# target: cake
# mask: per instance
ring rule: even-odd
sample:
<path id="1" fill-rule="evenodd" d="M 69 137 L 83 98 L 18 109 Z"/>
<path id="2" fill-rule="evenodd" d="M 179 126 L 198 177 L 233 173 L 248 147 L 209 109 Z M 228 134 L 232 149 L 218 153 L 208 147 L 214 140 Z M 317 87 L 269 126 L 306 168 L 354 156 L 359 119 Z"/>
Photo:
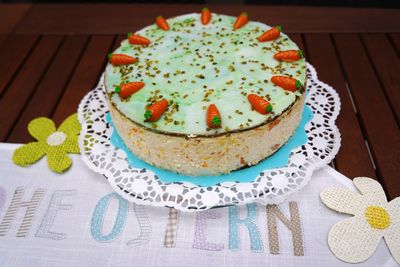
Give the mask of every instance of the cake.
<path id="1" fill-rule="evenodd" d="M 243 13 L 236 17 L 210 13 L 206 8 L 200 13 L 187 14 L 168 19 L 157 17 L 155 23 L 129 35 L 111 55 L 105 73 L 105 86 L 113 124 L 124 142 L 134 155 L 154 166 L 187 175 L 195 176 L 224 174 L 243 167 L 253 165 L 273 154 L 292 136 L 300 121 L 305 99 L 306 63 L 297 45 L 284 34 L 279 26 L 271 27 L 259 22 L 249 21 L 247 13 Z"/>

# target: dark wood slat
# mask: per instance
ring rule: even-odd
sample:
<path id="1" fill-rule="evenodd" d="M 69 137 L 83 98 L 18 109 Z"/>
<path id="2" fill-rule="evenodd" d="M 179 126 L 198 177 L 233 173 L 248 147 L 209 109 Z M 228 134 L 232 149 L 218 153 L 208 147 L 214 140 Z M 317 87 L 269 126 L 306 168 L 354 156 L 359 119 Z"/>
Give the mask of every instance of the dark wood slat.
<path id="1" fill-rule="evenodd" d="M 62 40 L 62 37 L 56 36 L 46 36 L 41 39 L 22 67 L 18 74 L 0 101 L 0 141 L 4 141 L 26 104 L 30 99 L 31 96 L 34 91 L 36 86 L 45 72 L 48 65 L 59 46 Z"/>
<path id="2" fill-rule="evenodd" d="M 117 35 L 116 40 L 114 42 L 112 49 L 112 51 L 116 50 L 120 45 L 123 40 L 127 38 L 127 36 L 125 35 Z"/>
<path id="3" fill-rule="evenodd" d="M 301 34 L 300 34 L 294 33 L 296 34 L 288 34 L 288 35 L 299 47 L 302 51 L 305 51 L 305 47 L 303 42 Z"/>
<path id="4" fill-rule="evenodd" d="M 376 178 L 376 174 L 365 143 L 362 131 L 352 105 L 351 100 L 346 87 L 344 78 L 330 38 L 329 34 L 305 34 L 305 40 L 307 47 L 306 57 L 316 69 L 320 80 L 327 83 L 336 89 L 341 99 L 341 110 L 337 120 L 337 124 L 341 134 L 341 147 L 334 161 L 336 169 L 351 179 L 360 176 L 367 176 L 372 178 Z"/>
<path id="5" fill-rule="evenodd" d="M 12 31 L 18 23 L 24 16 L 30 8 L 32 6 L 29 4 L 10 4 L 4 5 L 4 4 L 0 6 L 0 33 L 3 34 L 7 34 L 12 32 Z"/>
<path id="6" fill-rule="evenodd" d="M 375 70 L 382 84 L 386 94 L 387 99 L 390 104 L 398 123 L 399 123 L 400 119 L 400 78 L 399 74 L 400 68 L 400 62 L 396 52 L 384 34 L 363 34 L 362 39 L 365 45 L 368 54 L 371 60 Z"/>
<path id="7" fill-rule="evenodd" d="M 29 122 L 33 119 L 40 116 L 50 117 L 56 106 L 71 76 L 83 50 L 88 40 L 88 36 L 71 36 L 66 39 L 60 48 L 57 54 L 48 69 L 45 75 L 38 86 L 29 102 L 25 107 L 23 112 L 8 138 L 6 142 L 19 143 L 26 143 L 32 139 L 26 130 Z"/>
<path id="8" fill-rule="evenodd" d="M 34 5 L 15 31 L 19 33 L 74 33 L 107 34 L 124 33 L 136 30 L 155 22 L 155 17 L 161 14 L 166 17 L 170 17 L 187 13 L 199 12 L 203 6 L 190 4 L 185 5 L 173 4 L 116 4 L 112 5 L 102 4 L 56 4 Z M 237 16 L 240 12 L 247 11 L 251 20 L 261 21 L 271 25 L 282 25 L 285 32 L 399 32 L 400 28 L 400 18 L 398 10 L 388 9 L 326 8 L 318 7 L 247 5 L 211 5 L 210 9 L 214 12 Z"/>
<path id="9" fill-rule="evenodd" d="M 0 34 L 0 48 L 1 46 L 6 39 L 7 39 L 7 35 L 5 34 Z"/>
<path id="10" fill-rule="evenodd" d="M 107 61 L 107 54 L 110 50 L 115 36 L 109 35 L 105 35 L 103 36 L 92 36 L 71 78 L 52 117 L 58 126 L 65 118 L 77 111 L 78 106 L 81 100 L 88 91 L 92 90 L 98 81 Z"/>
<path id="11" fill-rule="evenodd" d="M 35 44 L 38 38 L 37 36 L 27 35 L 29 36 L 15 35 L 10 35 L 5 41 L 2 46 L 0 50 L 0 58 L 3 60 L 0 60 L 0 99 L 4 92 L 8 83 L 9 83 L 14 76 L 16 72 L 23 62 Z"/>
<path id="12" fill-rule="evenodd" d="M 400 131 L 398 127 L 394 116 L 385 97 L 382 89 L 372 67 L 369 62 L 368 57 L 364 48 L 358 35 L 352 34 L 339 34 L 334 36 L 335 43 L 353 95 L 366 136 L 371 148 L 371 152 L 375 161 L 380 180 L 382 180 L 385 189 L 391 199 L 400 195 L 400 183 L 398 183 L 398 165 L 400 161 Z"/>
<path id="13" fill-rule="evenodd" d="M 392 33 L 391 35 L 390 33 L 390 38 L 392 42 L 396 49 L 398 56 L 400 53 L 400 33 Z"/>
<path id="14" fill-rule="evenodd" d="M 295 33 L 293 34 L 289 34 L 289 36 L 298 46 L 303 52 L 303 54 L 305 53 L 306 49 L 306 44 L 304 43 L 302 34 Z M 332 168 L 336 169 L 336 167 L 332 160 L 329 164 Z"/>

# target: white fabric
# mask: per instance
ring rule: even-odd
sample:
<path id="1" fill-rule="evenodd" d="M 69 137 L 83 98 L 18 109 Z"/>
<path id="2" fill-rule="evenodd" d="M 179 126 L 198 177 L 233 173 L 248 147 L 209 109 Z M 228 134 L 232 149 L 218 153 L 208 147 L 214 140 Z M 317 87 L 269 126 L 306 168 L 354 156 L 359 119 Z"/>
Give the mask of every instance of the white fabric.
<path id="1" fill-rule="evenodd" d="M 150 223 L 142 229 L 142 235 L 146 231 L 151 231 L 148 239 L 144 238 L 142 242 L 131 241 L 139 236 L 139 224 L 133 212 L 129 212 L 122 233 L 112 241 L 106 242 L 95 241 L 91 232 L 92 215 L 100 199 L 113 191 L 105 178 L 92 172 L 84 165 L 79 156 L 72 156 L 73 167 L 65 174 L 55 174 L 48 169 L 44 158 L 29 168 L 16 167 L 11 160 L 12 152 L 16 145 L 0 144 L 0 227 L 17 187 L 24 187 L 25 191 L 22 197 L 22 201 L 30 200 L 34 191 L 40 188 L 45 189 L 44 197 L 40 202 L 26 237 L 16 237 L 25 213 L 26 208 L 19 208 L 10 229 L 0 239 L 0 266 L 186 266 L 319 266 L 397 266 L 382 239 L 373 256 L 363 263 L 357 264 L 348 264 L 337 259 L 328 248 L 327 237 L 330 228 L 336 223 L 351 216 L 332 211 L 320 201 L 319 194 L 326 187 L 347 187 L 355 190 L 350 180 L 328 167 L 315 172 L 309 184 L 300 191 L 289 197 L 287 201 L 278 206 L 288 218 L 289 201 L 295 201 L 299 207 L 304 243 L 304 256 L 294 256 L 291 232 L 278 220 L 280 255 L 270 255 L 266 212 L 264 207 L 258 204 L 255 223 L 261 236 L 262 252 L 253 252 L 250 248 L 250 239 L 247 229 L 243 224 L 239 226 L 240 245 L 238 250 L 229 250 L 229 207 L 210 210 L 222 217 L 207 218 L 206 242 L 222 244 L 223 248 L 219 251 L 209 251 L 193 248 L 196 228 L 196 213 L 180 213 L 175 246 L 171 248 L 164 247 L 164 237 L 168 221 L 169 209 L 144 206 L 135 207 L 137 214 L 145 212 Z M 58 211 L 49 231 L 61 234 L 56 236 L 60 239 L 47 239 L 40 232 L 49 204 L 55 197 L 56 190 L 67 190 L 60 203 L 71 206 Z M 113 199 L 110 203 L 105 216 L 103 234 L 109 233 L 114 224 L 119 202 Z M 239 210 L 241 220 L 247 217 L 246 207 L 242 206 Z"/>

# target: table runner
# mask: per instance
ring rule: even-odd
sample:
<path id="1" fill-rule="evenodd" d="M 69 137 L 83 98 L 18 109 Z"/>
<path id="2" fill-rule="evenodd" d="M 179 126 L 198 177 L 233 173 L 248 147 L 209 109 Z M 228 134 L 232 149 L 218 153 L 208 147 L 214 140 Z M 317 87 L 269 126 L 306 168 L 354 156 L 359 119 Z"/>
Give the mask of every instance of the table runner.
<path id="1" fill-rule="evenodd" d="M 329 209 L 320 201 L 319 194 L 324 188 L 331 186 L 347 187 L 355 190 L 350 180 L 328 166 L 314 173 L 309 185 L 280 205 L 265 206 L 254 204 L 221 208 L 195 213 L 184 213 L 166 208 L 159 208 L 132 204 L 115 194 L 103 177 L 90 171 L 77 155 L 72 155 L 73 167 L 65 174 L 56 174 L 48 170 L 45 159 L 27 168 L 22 168 L 14 165 L 11 160 L 12 152 L 18 145 L 0 143 L 0 266 L 184 266 L 351 266 L 335 258 L 327 244 L 327 234 L 332 225 L 350 216 L 337 213 Z M 354 266 L 397 266 L 382 239 L 377 250 L 368 260 Z"/>

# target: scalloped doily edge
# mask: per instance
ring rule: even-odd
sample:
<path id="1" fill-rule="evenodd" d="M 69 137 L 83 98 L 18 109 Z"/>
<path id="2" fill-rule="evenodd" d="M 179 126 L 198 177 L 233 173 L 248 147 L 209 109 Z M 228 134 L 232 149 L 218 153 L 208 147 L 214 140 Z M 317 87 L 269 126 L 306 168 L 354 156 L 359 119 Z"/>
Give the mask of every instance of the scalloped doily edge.
<path id="1" fill-rule="evenodd" d="M 264 198 L 256 197 L 247 199 L 237 203 L 231 203 L 231 205 L 244 205 L 252 202 L 256 202 L 262 204 L 278 204 L 294 193 L 301 189 L 308 184 L 314 172 L 327 164 L 334 159 L 340 149 L 341 139 L 340 133 L 335 123 L 341 109 L 341 104 L 339 96 L 333 87 L 319 80 L 315 69 L 311 64 L 307 63 L 307 68 L 309 69 L 311 77 L 324 87 L 328 89 L 331 94 L 338 100 L 334 112 L 329 120 L 335 142 L 330 153 L 323 159 L 319 159 L 318 164 L 314 164 L 313 167 L 308 170 L 309 174 L 305 176 L 304 180 L 297 188 L 283 195 L 279 196 L 274 195 L 274 197 L 267 196 Z M 168 201 L 152 202 L 136 198 L 133 198 L 125 192 L 123 188 L 118 187 L 116 184 L 109 182 L 113 189 L 121 195 L 126 200 L 140 204 L 164 207 L 171 207 L 186 211 L 191 211 L 204 210 L 207 208 L 201 209 L 186 209 L 177 204 Z M 78 118 L 82 126 L 82 130 L 86 129 L 87 125 L 83 113 L 83 108 L 93 92 L 91 89 L 84 97 L 80 103 L 78 109 Z M 95 165 L 82 152 L 81 157 L 84 163 L 93 171 L 101 174 L 108 180 L 107 176 L 104 174 L 102 169 Z M 84 134 L 79 134 L 79 145 L 81 149 L 84 148 Z M 102 75 L 96 87 L 97 88 L 102 87 L 104 79 L 103 75 Z M 206 208 L 219 207 L 229 205 L 228 203 L 223 205 L 214 205 Z M 199 186 L 188 183 L 182 183 L 188 186 L 197 187 Z"/>

